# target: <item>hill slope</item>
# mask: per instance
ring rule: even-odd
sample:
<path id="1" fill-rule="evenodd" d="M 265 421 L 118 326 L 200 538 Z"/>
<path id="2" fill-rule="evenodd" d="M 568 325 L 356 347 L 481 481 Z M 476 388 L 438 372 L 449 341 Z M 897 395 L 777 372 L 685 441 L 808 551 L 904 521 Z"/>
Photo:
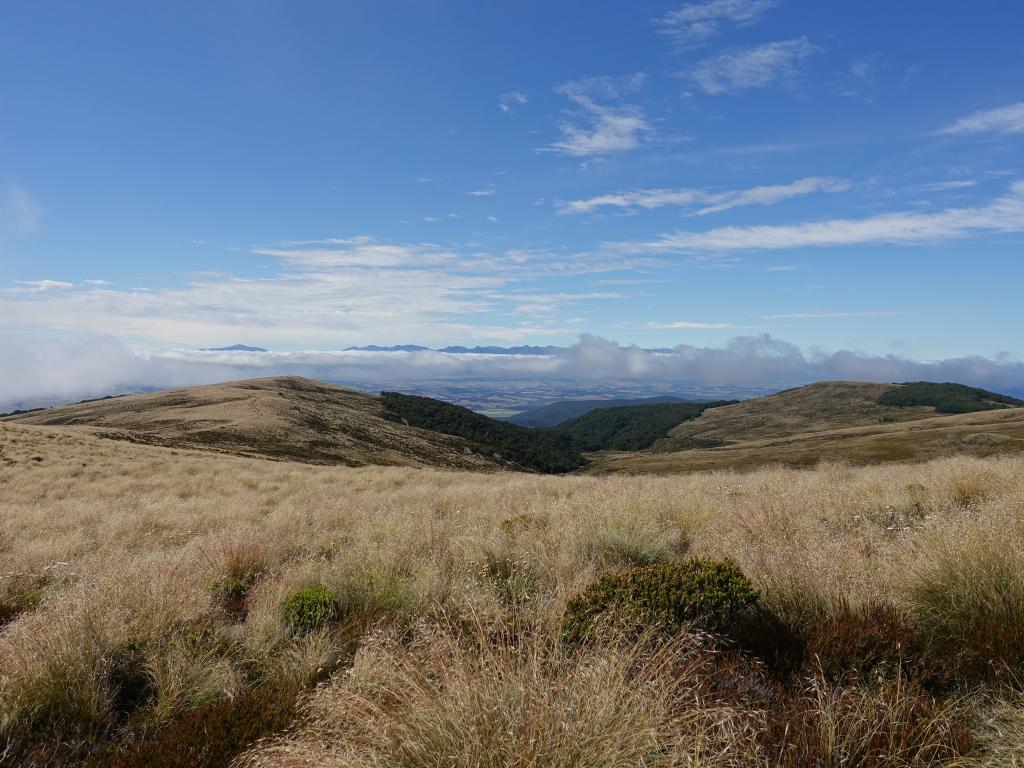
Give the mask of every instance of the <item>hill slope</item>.
<path id="1" fill-rule="evenodd" d="M 23 424 L 82 428 L 102 436 L 155 445 L 211 450 L 233 454 L 322 464 L 424 466 L 470 469 L 494 469 L 505 465 L 466 440 L 393 421 L 378 397 L 300 377 L 274 377 L 107 399 L 9 417 L 5 421 Z"/>
<path id="2" fill-rule="evenodd" d="M 533 429 L 497 420 L 456 405 L 435 399 L 392 392 L 382 392 L 381 401 L 394 418 L 407 424 L 466 439 L 483 447 L 497 459 L 510 462 L 520 467 L 547 473 L 563 473 L 578 469 L 586 463 L 575 442 L 570 438 L 546 429 Z"/>
<path id="3" fill-rule="evenodd" d="M 635 399 L 608 399 L 568 400 L 560 401 L 519 413 L 504 420 L 518 425 L 530 427 L 552 427 L 571 419 L 576 418 L 597 409 L 645 405 L 650 404 L 683 402 L 682 398 L 669 395 Z"/>
<path id="4" fill-rule="evenodd" d="M 897 407 L 878 404 L 878 398 L 901 385 L 838 381 L 817 383 L 706 411 L 698 418 L 681 424 L 655 446 L 656 450 L 668 451 L 725 446 L 752 440 L 787 437 L 796 434 L 878 424 L 883 421 L 910 421 L 935 415 L 934 408 L 926 406 Z"/>
<path id="5" fill-rule="evenodd" d="M 614 472 L 647 473 L 673 473 L 718 470 L 751 470 L 775 464 L 793 467 L 812 466 L 823 460 L 838 460 L 857 465 L 882 463 L 894 461 L 915 462 L 958 455 L 969 455 L 981 457 L 1024 453 L 1024 408 L 1008 408 L 967 414 L 936 416 L 898 423 L 888 423 L 805 432 L 792 435 L 737 442 L 719 447 L 676 451 L 612 452 L 591 455 L 590 471 L 599 474 Z"/>
<path id="6" fill-rule="evenodd" d="M 561 423 L 550 429 L 573 440 L 585 451 L 596 451 L 606 449 L 632 451 L 648 448 L 672 429 L 685 421 L 699 417 L 706 409 L 732 404 L 737 401 L 716 401 L 712 402 L 675 402 L 601 408 L 592 410 L 581 416 Z"/>

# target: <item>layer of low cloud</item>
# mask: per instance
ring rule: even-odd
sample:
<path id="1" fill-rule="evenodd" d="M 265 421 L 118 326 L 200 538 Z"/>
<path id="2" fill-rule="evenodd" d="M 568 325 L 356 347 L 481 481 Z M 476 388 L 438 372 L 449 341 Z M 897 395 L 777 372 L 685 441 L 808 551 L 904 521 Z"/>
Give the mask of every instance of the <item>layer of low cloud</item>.
<path id="1" fill-rule="evenodd" d="M 61 401 L 89 395 L 199 384 L 270 375 L 302 375 L 359 386 L 369 390 L 425 384 L 434 381 L 493 381 L 496 388 L 514 380 L 557 382 L 628 382 L 668 385 L 764 385 L 838 379 L 882 381 L 930 380 L 959 382 L 1004 391 L 1020 391 L 1024 378 L 1024 363 L 1001 357 L 967 357 L 925 362 L 894 355 L 871 355 L 849 350 L 830 352 L 808 351 L 766 334 L 736 337 L 720 347 L 681 345 L 666 351 L 651 351 L 593 336 L 582 336 L 576 344 L 553 355 L 451 354 L 433 351 L 407 352 L 320 351 L 251 353 L 174 350 L 159 352 L 136 352 L 111 338 L 93 338 L 86 341 L 40 340 L 17 336 L 0 337 L 0 366 L 20 375 L 0 378 L 0 408 L 30 401 Z"/>
<path id="2" fill-rule="evenodd" d="M 614 243 L 608 246 L 614 251 L 627 254 L 658 253 L 730 252 L 868 244 L 908 244 L 929 243 L 965 237 L 980 232 L 999 233 L 1024 231 L 1024 181 L 1013 182 L 1007 193 L 979 207 L 950 208 L 936 213 L 901 212 L 884 214 L 858 219 L 839 219 L 773 226 L 722 227 L 700 232 L 678 231 L 661 235 L 651 240 Z"/>
<path id="3" fill-rule="evenodd" d="M 831 193 L 847 191 L 854 185 L 848 180 L 831 177 L 806 177 L 787 184 L 765 185 L 744 189 L 719 192 L 695 188 L 631 190 L 604 194 L 589 198 L 564 202 L 558 205 L 558 213 L 564 215 L 593 213 L 607 209 L 631 212 L 669 207 L 677 207 L 698 215 L 722 212 L 733 208 L 752 205 L 770 205 L 792 198 L 818 193 Z"/>
<path id="4" fill-rule="evenodd" d="M 988 110 L 981 110 L 960 119 L 938 131 L 939 134 L 954 136 L 989 135 L 1019 135 L 1024 134 L 1024 101 Z"/>
<path id="5" fill-rule="evenodd" d="M 540 150 L 577 157 L 604 156 L 636 149 L 646 142 L 653 132 L 653 128 L 639 107 L 621 102 L 622 97 L 638 90 L 644 81 L 642 74 L 624 78 L 595 77 L 568 82 L 555 89 L 570 100 L 577 107 L 558 125 L 562 137 Z"/>
<path id="6" fill-rule="evenodd" d="M 715 95 L 735 91 L 763 88 L 780 84 L 792 84 L 796 79 L 800 62 L 812 55 L 821 51 L 821 47 L 813 44 L 805 37 L 773 42 L 747 48 L 732 49 L 702 60 L 682 74 L 704 93 Z"/>
<path id="7" fill-rule="evenodd" d="M 684 49 L 698 46 L 719 35 L 724 25 L 748 26 L 760 21 L 764 13 L 776 5 L 776 0 L 707 0 L 706 2 L 686 3 L 670 10 L 654 22 L 661 33 L 668 37 L 677 48 Z"/>

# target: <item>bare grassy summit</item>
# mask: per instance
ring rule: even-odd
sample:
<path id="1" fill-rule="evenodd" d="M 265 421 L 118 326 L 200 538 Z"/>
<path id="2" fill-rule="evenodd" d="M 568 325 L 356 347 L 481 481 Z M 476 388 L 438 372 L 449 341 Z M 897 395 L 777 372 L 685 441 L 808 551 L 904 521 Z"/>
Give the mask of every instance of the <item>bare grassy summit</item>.
<path id="1" fill-rule="evenodd" d="M 78 427 L 100 436 L 153 445 L 211 450 L 245 456 L 280 459 L 318 464 L 424 466 L 466 469 L 497 469 L 497 460 L 481 453 L 469 441 L 390 420 L 379 397 L 305 378 L 291 376 L 256 379 L 93 401 L 9 418 L 21 424 Z"/>
<path id="2" fill-rule="evenodd" d="M 935 415 L 935 409 L 927 406 L 901 407 L 880 405 L 877 401 L 887 391 L 899 389 L 901 385 L 848 381 L 821 382 L 734 404 L 707 410 L 697 419 L 680 424 L 656 445 L 656 449 L 666 451 L 718 447 L 754 440 L 788 437 L 799 433 L 817 432 L 889 422 L 911 421 Z"/>

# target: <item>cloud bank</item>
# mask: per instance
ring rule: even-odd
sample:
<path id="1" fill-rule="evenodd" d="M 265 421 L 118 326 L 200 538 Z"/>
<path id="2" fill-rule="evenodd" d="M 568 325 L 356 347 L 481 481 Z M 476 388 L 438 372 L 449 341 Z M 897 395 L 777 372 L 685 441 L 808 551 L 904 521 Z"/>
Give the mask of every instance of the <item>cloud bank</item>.
<path id="1" fill-rule="evenodd" d="M 324 351 L 250 353 L 183 350 L 139 353 L 108 337 L 84 341 L 29 340 L 23 337 L 0 338 L 0 367 L 18 374 L 0 378 L 0 409 L 47 401 L 63 402 L 99 394 L 219 382 L 243 378 L 289 374 L 313 377 L 374 390 L 424 384 L 433 381 L 491 381 L 495 390 L 516 391 L 514 381 L 640 383 L 679 386 L 701 384 L 725 386 L 789 384 L 838 379 L 867 380 L 884 382 L 914 380 L 954 381 L 1011 393 L 1024 391 L 1024 363 L 1004 357 L 977 356 L 933 361 L 917 361 L 894 355 L 871 355 L 849 350 L 834 351 L 804 350 L 786 341 L 765 334 L 735 337 L 720 348 L 683 344 L 669 350 L 647 350 L 588 335 L 554 355 L 450 354 L 431 350 L 411 352 Z"/>

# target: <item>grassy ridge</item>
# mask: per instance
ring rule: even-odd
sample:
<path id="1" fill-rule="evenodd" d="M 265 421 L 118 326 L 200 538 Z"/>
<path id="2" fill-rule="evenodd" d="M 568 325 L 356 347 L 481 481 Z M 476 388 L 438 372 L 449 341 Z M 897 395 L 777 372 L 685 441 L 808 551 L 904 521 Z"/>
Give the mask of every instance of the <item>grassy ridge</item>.
<path id="1" fill-rule="evenodd" d="M 1024 400 L 1019 399 L 982 389 L 954 383 L 936 383 L 923 381 L 905 383 L 882 394 L 877 401 L 880 405 L 900 407 L 931 406 L 939 413 L 948 414 L 962 414 L 1002 408 L 1024 406 Z"/>
<path id="2" fill-rule="evenodd" d="M 708 408 L 732 404 L 738 401 L 716 401 L 712 402 L 689 402 L 667 403 L 601 408 L 561 423 L 552 429 L 574 440 L 583 450 L 592 451 L 607 449 L 633 451 L 648 448 L 679 424 L 698 417 Z"/>
<path id="3" fill-rule="evenodd" d="M 380 397 L 391 418 L 412 426 L 463 438 L 476 444 L 489 453 L 498 455 L 504 460 L 525 468 L 545 473 L 565 473 L 579 468 L 587 464 L 572 438 L 548 430 L 527 428 L 493 419 L 466 408 L 435 399 L 392 392 L 382 392 Z"/>

